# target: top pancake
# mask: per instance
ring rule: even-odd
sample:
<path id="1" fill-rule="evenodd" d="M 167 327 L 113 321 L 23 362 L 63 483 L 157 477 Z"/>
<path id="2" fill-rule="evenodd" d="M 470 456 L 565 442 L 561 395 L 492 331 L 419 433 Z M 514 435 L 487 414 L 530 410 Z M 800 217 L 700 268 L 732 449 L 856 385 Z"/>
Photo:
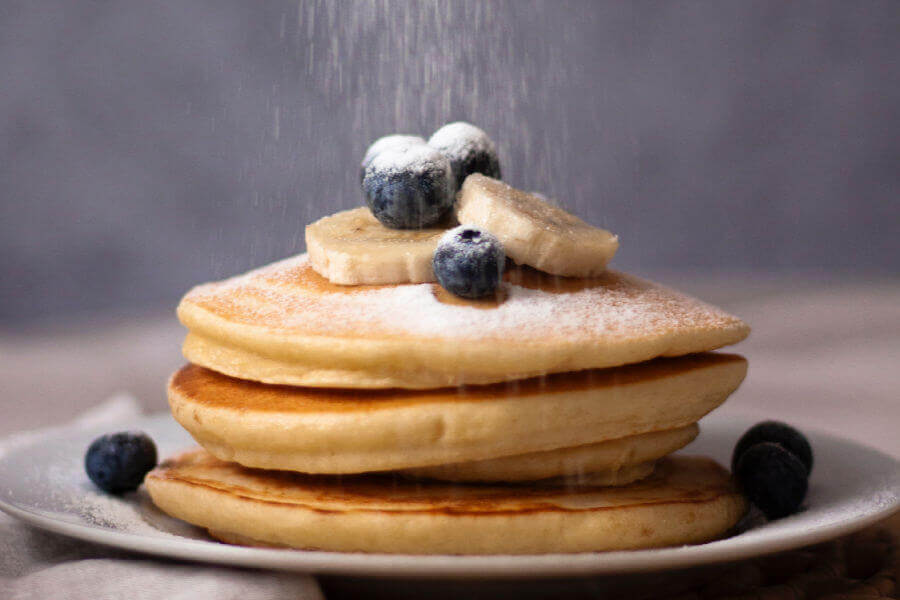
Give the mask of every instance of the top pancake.
<path id="1" fill-rule="evenodd" d="M 350 287 L 334 285 L 313 271 L 304 253 L 233 278 L 196 287 L 185 296 L 178 307 L 178 316 L 189 331 L 183 351 L 189 361 L 238 378 L 264 382 L 318 387 L 419 389 L 493 383 L 554 373 L 608 367 L 711 350 L 743 340 L 750 330 L 741 320 L 707 304 L 639 278 L 612 271 L 591 279 L 559 278 L 526 268 L 509 268 L 497 301 L 464 301 L 448 295 L 436 283 Z"/>

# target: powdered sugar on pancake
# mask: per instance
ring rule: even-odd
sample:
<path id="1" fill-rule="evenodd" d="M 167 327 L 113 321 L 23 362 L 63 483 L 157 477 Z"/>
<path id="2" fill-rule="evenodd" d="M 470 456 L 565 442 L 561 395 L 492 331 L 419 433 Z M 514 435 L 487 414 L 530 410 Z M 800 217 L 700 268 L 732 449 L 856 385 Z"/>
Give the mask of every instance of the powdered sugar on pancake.
<path id="1" fill-rule="evenodd" d="M 582 288 L 562 293 L 540 289 L 504 282 L 506 300 L 493 308 L 441 303 L 434 295 L 434 284 L 347 287 L 330 285 L 311 270 L 307 256 L 302 254 L 225 281 L 197 287 L 186 296 L 185 302 L 195 304 L 225 319 L 285 332 L 342 337 L 416 337 L 456 340 L 502 340 L 506 342 L 539 343 L 547 337 L 597 341 L 651 336 L 693 329 L 747 329 L 739 319 L 700 301 L 638 278 L 611 271 Z"/>

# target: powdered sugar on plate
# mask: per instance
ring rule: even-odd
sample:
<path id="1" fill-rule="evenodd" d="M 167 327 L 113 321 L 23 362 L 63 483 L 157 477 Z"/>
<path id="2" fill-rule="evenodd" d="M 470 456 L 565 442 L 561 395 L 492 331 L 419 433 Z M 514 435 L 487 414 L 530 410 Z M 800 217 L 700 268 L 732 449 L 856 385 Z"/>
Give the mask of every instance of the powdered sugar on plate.
<path id="1" fill-rule="evenodd" d="M 54 508 L 54 517 L 69 521 L 133 534 L 148 535 L 158 537 L 182 537 L 168 531 L 169 527 L 160 528 L 147 519 L 159 520 L 159 512 L 153 505 L 146 492 L 141 487 L 138 491 L 120 495 L 112 495 L 95 488 L 81 469 L 67 461 L 61 460 L 52 464 L 40 473 L 41 484 L 47 491 L 46 498 Z"/>
<path id="2" fill-rule="evenodd" d="M 91 489 L 86 485 L 71 485 L 76 482 L 69 482 L 58 487 L 54 497 L 55 502 L 66 510 L 64 514 L 72 516 L 76 515 L 86 524 L 128 533 L 158 536 L 171 536 L 173 535 L 152 525 L 145 520 L 145 511 L 150 502 L 145 492 L 130 493 L 123 496 L 113 496 Z"/>
<path id="3" fill-rule="evenodd" d="M 135 398 L 127 394 L 119 394 L 91 409 L 69 424 L 22 433 L 0 440 L 0 480 L 6 481 L 8 487 L 0 488 L 0 499 L 18 506 L 28 506 L 30 512 L 68 523 L 113 530 L 126 533 L 158 537 L 198 537 L 197 530 L 167 517 L 156 509 L 143 489 L 119 496 L 105 493 L 91 484 L 84 469 L 84 453 L 91 440 L 102 433 L 133 429 L 135 422 L 142 419 L 140 406 Z M 162 456 L 186 444 L 187 434 L 163 437 L 150 430 Z M 14 494 L 13 484 L 18 484 L 19 492 Z"/>

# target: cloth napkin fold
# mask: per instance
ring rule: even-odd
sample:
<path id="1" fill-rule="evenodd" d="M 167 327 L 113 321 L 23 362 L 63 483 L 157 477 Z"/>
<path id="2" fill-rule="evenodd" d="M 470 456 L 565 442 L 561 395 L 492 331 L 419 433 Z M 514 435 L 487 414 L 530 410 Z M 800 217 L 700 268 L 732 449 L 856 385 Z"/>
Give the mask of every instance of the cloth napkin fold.
<path id="1" fill-rule="evenodd" d="M 304 600 L 325 599 L 318 584 L 312 576 L 284 572 L 251 570 L 158 559 L 41 531 L 0 512 L 0 598 L 12 600 L 48 599 L 71 600 L 118 600 L 125 597 L 131 600 L 258 600 L 277 598 Z M 142 413 L 135 398 L 124 394 L 116 396 L 83 414 L 64 428 L 114 427 L 118 423 L 138 416 Z M 55 427 L 12 435 L 0 441 L 0 457 L 16 446 L 51 436 L 63 427 Z"/>

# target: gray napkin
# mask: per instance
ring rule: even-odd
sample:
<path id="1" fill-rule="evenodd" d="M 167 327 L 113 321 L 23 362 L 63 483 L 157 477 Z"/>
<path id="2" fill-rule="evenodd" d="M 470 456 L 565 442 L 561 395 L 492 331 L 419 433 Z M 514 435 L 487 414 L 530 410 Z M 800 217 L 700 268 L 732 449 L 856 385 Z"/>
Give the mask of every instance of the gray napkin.
<path id="1" fill-rule="evenodd" d="M 249 570 L 155 559 L 41 531 L 20 522 L 0 511 L 0 598 L 13 600 L 40 599 L 104 600 L 108 599 L 219 600 L 237 599 L 246 600 L 281 598 L 316 600 L 324 598 L 315 579 L 310 576 L 290 573 Z M 114 427 L 116 423 L 139 415 L 141 411 L 136 401 L 129 396 L 120 395 L 85 413 L 66 427 L 85 428 L 103 425 Z M 0 441 L 0 456 L 17 445 L 52 435 L 60 428 L 50 428 L 37 431 L 17 434 Z"/>

